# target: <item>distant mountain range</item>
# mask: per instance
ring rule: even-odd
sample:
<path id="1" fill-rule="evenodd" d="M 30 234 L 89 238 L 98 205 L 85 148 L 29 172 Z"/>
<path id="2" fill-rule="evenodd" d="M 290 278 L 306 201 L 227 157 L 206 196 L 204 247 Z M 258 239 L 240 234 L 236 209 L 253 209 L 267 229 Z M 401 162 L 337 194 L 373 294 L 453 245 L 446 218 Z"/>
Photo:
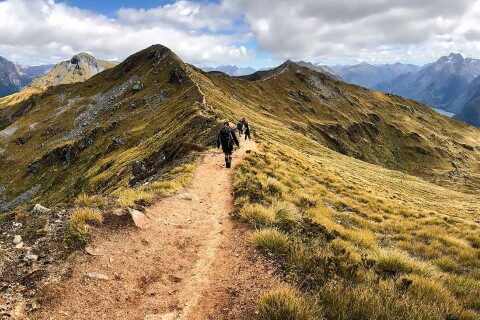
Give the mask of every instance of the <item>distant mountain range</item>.
<path id="1" fill-rule="evenodd" d="M 242 76 L 246 75 L 251 74 L 257 71 L 256 69 L 249 67 L 244 68 L 233 65 L 220 65 L 222 66 L 212 67 L 202 67 L 203 70 L 207 72 L 222 72 L 231 76 Z"/>
<path id="2" fill-rule="evenodd" d="M 392 64 L 374 65 L 363 62 L 355 65 L 339 65 L 329 67 L 345 81 L 354 84 L 369 88 L 374 88 L 382 83 L 388 83 L 397 77 L 406 74 L 415 72 L 421 69 L 421 67 L 415 65 L 398 63 Z"/>
<path id="3" fill-rule="evenodd" d="M 468 91 L 471 82 L 480 75 L 480 60 L 468 58 L 463 58 L 461 54 L 452 54 L 445 56 L 433 63 L 425 66 L 416 72 L 400 75 L 389 82 L 382 83 L 374 87 L 375 89 L 396 94 L 419 101 L 435 108 L 439 108 L 456 113 L 461 112 L 464 106 L 458 99 Z"/>
<path id="4" fill-rule="evenodd" d="M 480 59 L 464 58 L 461 54 L 452 53 L 443 57 L 434 62 L 423 66 L 399 63 L 375 65 L 363 62 L 355 65 L 345 65 L 327 66 L 303 61 L 295 62 L 301 66 L 327 75 L 332 78 L 383 92 L 395 94 L 421 102 L 433 108 L 445 110 L 449 115 L 456 114 L 455 118 L 480 127 Z M 83 81 L 104 70 L 114 66 L 118 63 L 99 60 L 86 53 L 80 53 L 68 60 L 55 65 L 48 65 L 29 67 L 22 67 L 0 56 L 0 97 L 18 92 L 27 86 L 34 88 L 45 88 L 57 85 Z M 205 72 L 221 72 L 231 76 L 253 78 L 267 74 L 273 69 L 258 70 L 248 67 L 240 67 L 233 65 L 223 65 L 215 67 L 202 67 Z"/>
<path id="5" fill-rule="evenodd" d="M 422 67 L 414 65 L 397 63 L 393 64 L 377 65 L 362 63 L 355 65 L 339 65 L 331 67 L 344 81 L 359 85 L 367 88 L 398 95 L 424 103 L 435 109 L 440 109 L 452 114 L 456 114 L 455 118 L 469 123 L 476 126 L 480 126 L 480 77 L 480 59 L 464 58 L 460 53 L 451 53 L 450 55 L 442 57 L 436 61 Z"/>

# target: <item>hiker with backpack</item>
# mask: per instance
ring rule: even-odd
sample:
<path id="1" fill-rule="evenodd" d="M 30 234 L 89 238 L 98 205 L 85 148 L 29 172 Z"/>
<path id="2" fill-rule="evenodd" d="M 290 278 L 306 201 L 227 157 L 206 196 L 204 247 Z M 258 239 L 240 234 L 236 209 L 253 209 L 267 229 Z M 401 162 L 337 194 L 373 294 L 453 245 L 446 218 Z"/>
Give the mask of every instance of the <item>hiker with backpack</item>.
<path id="1" fill-rule="evenodd" d="M 245 140 L 246 142 L 247 138 L 250 140 L 251 140 L 250 131 L 250 127 L 248 121 L 245 121 L 244 124 L 244 128 Z"/>
<path id="2" fill-rule="evenodd" d="M 239 136 L 242 136 L 243 132 L 243 127 L 244 125 L 242 121 L 239 121 L 237 124 L 237 129 L 239 133 Z"/>
<path id="3" fill-rule="evenodd" d="M 232 154 L 235 143 L 239 147 L 240 145 L 238 140 L 233 129 L 230 127 L 228 122 L 225 122 L 223 127 L 220 131 L 218 135 L 217 144 L 217 148 L 221 147 L 225 155 L 226 168 L 231 168 Z"/>

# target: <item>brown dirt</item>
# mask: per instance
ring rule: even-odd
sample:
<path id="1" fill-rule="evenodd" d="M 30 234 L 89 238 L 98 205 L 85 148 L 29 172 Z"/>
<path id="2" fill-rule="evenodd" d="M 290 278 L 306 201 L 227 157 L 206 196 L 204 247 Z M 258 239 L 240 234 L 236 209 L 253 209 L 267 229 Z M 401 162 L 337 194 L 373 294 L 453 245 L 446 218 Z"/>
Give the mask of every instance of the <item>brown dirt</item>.
<path id="1" fill-rule="evenodd" d="M 245 226 L 231 219 L 229 214 L 233 209 L 232 184 L 233 169 L 225 169 L 223 156 L 217 153 L 206 155 L 196 172 L 192 184 L 183 191 L 159 202 L 145 211 L 151 220 L 146 231 L 132 228 L 115 232 L 102 231 L 95 235 L 91 246 L 99 250 L 100 256 L 78 254 L 71 259 L 72 273 L 68 280 L 62 284 L 60 291 L 49 305 L 30 315 L 29 319 L 143 319 L 147 320 L 194 319 L 254 319 L 255 301 L 259 294 L 279 286 L 280 282 L 272 273 L 272 268 L 252 248 L 250 241 L 251 231 Z M 245 143 L 234 155 L 234 164 L 239 162 L 246 150 L 255 148 L 255 143 Z M 85 275 L 91 271 L 107 275 L 109 280 L 92 280 Z M 193 200 L 182 199 L 182 192 L 193 196 Z"/>

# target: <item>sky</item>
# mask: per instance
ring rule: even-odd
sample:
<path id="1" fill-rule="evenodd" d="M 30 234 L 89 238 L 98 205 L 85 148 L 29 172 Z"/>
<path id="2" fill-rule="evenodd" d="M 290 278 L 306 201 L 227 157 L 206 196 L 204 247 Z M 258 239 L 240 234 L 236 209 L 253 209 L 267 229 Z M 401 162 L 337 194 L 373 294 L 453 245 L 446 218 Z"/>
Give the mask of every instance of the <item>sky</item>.
<path id="1" fill-rule="evenodd" d="M 156 0 L 0 0 L 0 55 L 12 61 L 27 65 L 35 65 L 53 63 L 68 59 L 77 52 L 88 52 L 101 59 L 121 61 L 130 55 L 153 44 L 163 44 L 171 49 L 187 62 L 200 66 L 212 66 L 231 64 L 244 67 L 250 66 L 255 68 L 272 67 L 287 59 L 308 61 L 330 65 L 359 63 L 363 61 L 371 63 L 393 63 L 397 62 L 425 64 L 451 52 L 458 52 L 467 57 L 480 58 L 480 0 L 255 0 L 218 0 L 212 1 Z"/>

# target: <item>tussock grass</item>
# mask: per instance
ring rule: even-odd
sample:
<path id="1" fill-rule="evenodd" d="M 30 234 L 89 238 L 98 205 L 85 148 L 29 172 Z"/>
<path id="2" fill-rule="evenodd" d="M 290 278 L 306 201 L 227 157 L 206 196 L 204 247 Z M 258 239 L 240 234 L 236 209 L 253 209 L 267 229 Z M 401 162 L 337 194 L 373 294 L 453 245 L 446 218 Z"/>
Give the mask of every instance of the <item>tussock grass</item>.
<path id="1" fill-rule="evenodd" d="M 298 208 L 292 203 L 284 201 L 275 201 L 272 205 L 272 209 L 273 209 L 276 221 L 280 224 L 284 225 L 288 225 L 296 222 L 300 220 L 302 216 Z"/>
<path id="2" fill-rule="evenodd" d="M 108 198 L 98 195 L 92 195 L 90 196 L 85 193 L 81 193 L 75 200 L 75 205 L 81 207 L 96 207 L 102 209 L 106 207 L 108 203 Z"/>
<path id="3" fill-rule="evenodd" d="M 88 223 L 96 223 L 98 224 L 103 222 L 103 215 L 101 211 L 95 209 L 87 208 L 78 208 L 73 211 L 70 217 L 69 222 L 69 230 L 65 238 L 67 246 L 71 249 L 76 249 L 84 247 L 87 243 L 90 237 L 90 233 Z"/>
<path id="4" fill-rule="evenodd" d="M 397 250 L 388 250 L 384 249 L 379 251 L 376 255 L 376 259 L 375 270 L 380 273 L 387 275 L 396 276 L 400 274 L 416 274 L 424 276 L 431 276 L 435 275 L 435 269 L 430 265 L 424 262 L 419 261 L 411 257 L 407 254 L 401 251 Z"/>
<path id="5" fill-rule="evenodd" d="M 288 252 L 289 248 L 289 240 L 287 236 L 283 233 L 275 229 L 263 229 L 258 231 L 253 235 L 252 239 L 254 246 L 258 249 L 263 249 L 279 254 L 284 254 Z"/>
<path id="6" fill-rule="evenodd" d="M 275 213 L 272 208 L 268 208 L 262 205 L 258 204 L 250 204 L 243 207 L 240 211 L 240 217 L 245 221 L 257 226 L 262 226 L 272 224 L 275 220 Z"/>
<path id="7" fill-rule="evenodd" d="M 461 195 L 451 196 L 451 192 L 415 179 L 411 180 L 397 173 L 383 171 L 355 162 L 355 166 L 346 159 L 341 167 L 335 163 L 340 159 L 336 155 L 318 156 L 327 166 L 314 166 L 315 157 L 305 158 L 302 153 L 275 143 L 264 144 L 266 155 L 250 155 L 241 165 L 235 176 L 234 186 L 240 217 L 256 226 L 265 226 L 269 229 L 256 231 L 263 243 L 254 245 L 272 252 L 283 252 L 278 257 L 282 262 L 290 284 L 308 290 L 308 295 L 316 301 L 317 312 L 321 309 L 327 319 L 429 319 L 478 319 L 479 284 L 477 237 L 474 230 L 477 225 L 462 202 L 473 203 Z M 268 180 L 281 187 L 273 193 L 265 188 Z M 464 218 L 451 217 L 444 212 L 458 212 L 459 209 Z M 436 195 L 430 199 L 424 189 Z M 438 197 L 445 194 L 440 207 Z M 281 154 L 291 153 L 290 158 Z"/>
<path id="8" fill-rule="evenodd" d="M 135 205 L 136 202 L 141 202 L 152 203 L 154 198 L 153 194 L 147 192 L 140 189 L 127 188 L 120 191 L 116 193 L 116 202 L 118 206 L 123 207 L 127 207 Z"/>
<path id="9" fill-rule="evenodd" d="M 260 320 L 319 320 L 324 318 L 319 313 L 318 308 L 300 292 L 291 288 L 285 288 L 270 292 L 261 297 L 257 307 L 259 311 L 258 318 Z"/>

